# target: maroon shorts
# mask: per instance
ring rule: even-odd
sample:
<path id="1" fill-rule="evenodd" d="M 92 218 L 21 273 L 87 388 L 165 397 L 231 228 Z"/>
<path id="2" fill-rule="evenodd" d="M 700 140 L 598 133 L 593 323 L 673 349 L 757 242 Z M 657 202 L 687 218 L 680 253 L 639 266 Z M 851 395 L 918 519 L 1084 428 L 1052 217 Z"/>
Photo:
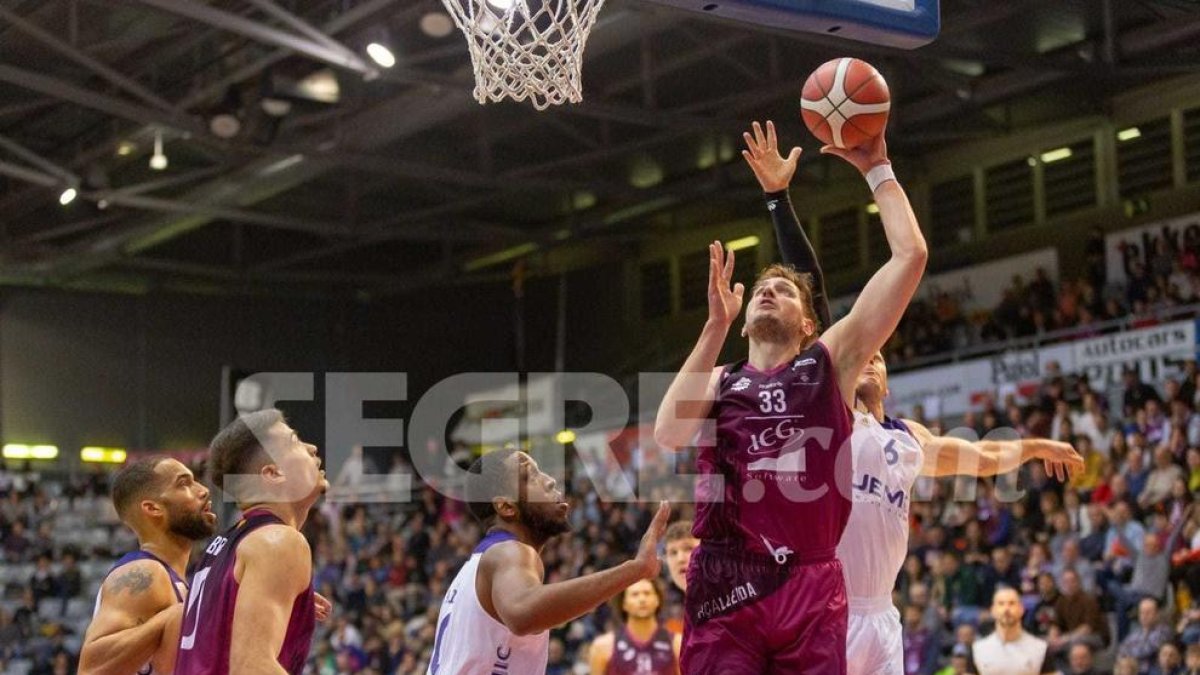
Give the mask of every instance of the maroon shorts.
<path id="1" fill-rule="evenodd" d="M 681 666 L 683 675 L 845 674 L 848 612 L 843 569 L 834 552 L 780 565 L 769 557 L 707 550 L 703 544 L 694 552 L 688 570 Z"/>

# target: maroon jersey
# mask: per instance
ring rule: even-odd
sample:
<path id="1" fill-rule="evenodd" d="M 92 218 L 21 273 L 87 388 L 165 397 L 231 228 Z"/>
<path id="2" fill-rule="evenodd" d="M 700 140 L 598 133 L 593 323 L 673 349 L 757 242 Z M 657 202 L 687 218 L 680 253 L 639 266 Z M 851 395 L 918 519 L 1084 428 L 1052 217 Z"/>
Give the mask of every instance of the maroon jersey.
<path id="1" fill-rule="evenodd" d="M 657 630 L 647 642 L 642 642 L 633 637 L 625 626 L 616 636 L 612 654 L 605 673 L 596 675 L 679 675 L 679 667 L 674 650 L 674 636 L 664 627 L 660 625 Z"/>
<path id="2" fill-rule="evenodd" d="M 833 558 L 851 511 L 852 456 L 849 447 L 853 419 L 839 389 L 836 370 L 826 347 L 820 341 L 771 372 L 760 372 L 745 362 L 727 367 L 721 375 L 718 392 L 710 417 L 716 420 L 716 440 L 702 443 L 696 465 L 703 476 L 697 483 L 697 510 L 693 532 L 709 550 L 767 555 L 781 565 Z"/>
<path id="3" fill-rule="evenodd" d="M 267 511 L 253 510 L 244 514 L 242 519 L 223 535 L 215 537 L 206 550 L 204 557 L 191 578 L 190 591 L 181 629 L 181 638 L 174 673 L 178 675 L 230 675 L 230 658 L 231 636 L 235 605 L 239 599 L 239 585 L 234 575 L 237 546 L 250 533 L 263 526 L 283 523 L 281 519 Z M 311 587 L 296 597 L 282 646 L 277 658 L 280 665 L 291 674 L 300 675 L 304 669 L 315 627 L 314 595 Z M 246 597 L 242 602 L 253 602 L 254 598 Z"/>

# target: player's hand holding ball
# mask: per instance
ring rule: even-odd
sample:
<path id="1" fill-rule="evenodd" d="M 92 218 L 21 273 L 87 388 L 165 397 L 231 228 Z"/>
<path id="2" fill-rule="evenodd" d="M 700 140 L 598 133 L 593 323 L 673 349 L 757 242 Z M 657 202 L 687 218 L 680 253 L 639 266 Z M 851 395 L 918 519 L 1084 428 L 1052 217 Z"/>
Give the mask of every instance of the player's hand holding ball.
<path id="1" fill-rule="evenodd" d="M 821 149 L 821 153 L 838 156 L 855 166 L 864 176 L 875 167 L 889 163 L 884 135 L 890 109 L 890 94 L 883 78 L 872 66 L 858 59 L 842 58 L 827 62 L 814 71 L 805 83 L 802 98 L 802 116 L 810 131 L 827 145 Z"/>

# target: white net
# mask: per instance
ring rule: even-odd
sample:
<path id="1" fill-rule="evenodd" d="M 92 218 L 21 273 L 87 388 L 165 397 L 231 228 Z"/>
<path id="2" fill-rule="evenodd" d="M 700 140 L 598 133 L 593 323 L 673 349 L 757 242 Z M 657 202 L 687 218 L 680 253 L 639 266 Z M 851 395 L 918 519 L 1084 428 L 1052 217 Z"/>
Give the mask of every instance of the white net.
<path id="1" fill-rule="evenodd" d="M 517 101 L 529 100 L 536 109 L 543 110 L 550 106 L 582 101 L 582 62 L 586 40 L 604 0 L 442 0 L 456 23 L 466 36 L 475 74 L 474 97 L 481 103 L 500 101 L 507 98 Z"/>

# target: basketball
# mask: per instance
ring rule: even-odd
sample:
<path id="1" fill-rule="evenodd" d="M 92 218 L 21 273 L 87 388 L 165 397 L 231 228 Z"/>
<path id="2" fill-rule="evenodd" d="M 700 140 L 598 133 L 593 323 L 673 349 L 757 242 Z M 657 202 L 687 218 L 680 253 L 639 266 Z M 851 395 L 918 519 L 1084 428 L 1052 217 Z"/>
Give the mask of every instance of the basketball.
<path id="1" fill-rule="evenodd" d="M 841 148 L 853 148 L 879 135 L 885 128 L 890 108 L 890 96 L 887 83 L 874 67 L 862 60 L 845 57 L 825 62 L 809 76 L 802 89 L 801 112 L 807 128 L 823 143 Z"/>

